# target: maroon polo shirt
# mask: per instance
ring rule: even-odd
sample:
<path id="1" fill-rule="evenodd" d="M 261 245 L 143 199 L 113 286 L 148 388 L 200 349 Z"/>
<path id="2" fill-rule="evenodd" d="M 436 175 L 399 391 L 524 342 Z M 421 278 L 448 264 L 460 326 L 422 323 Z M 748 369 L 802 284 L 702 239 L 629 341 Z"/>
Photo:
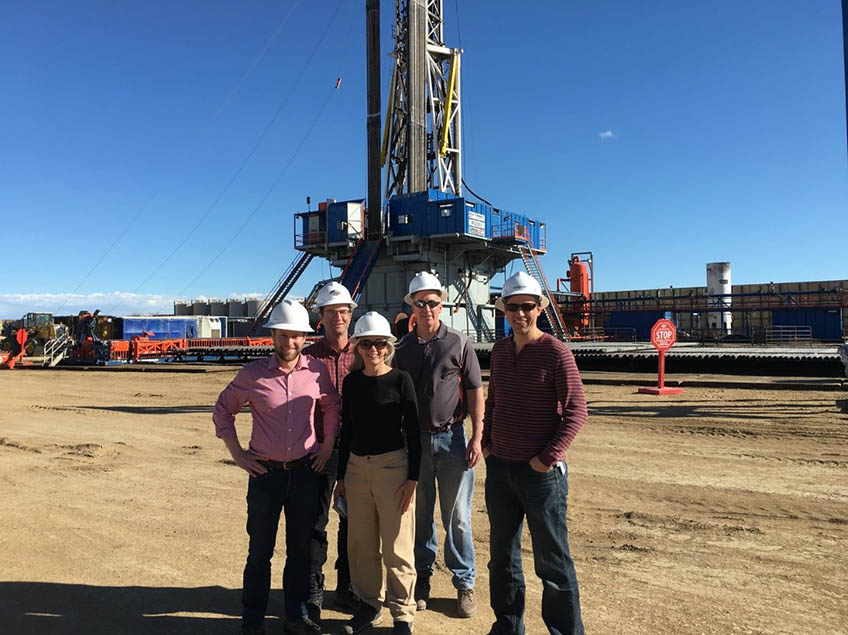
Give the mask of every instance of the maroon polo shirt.
<path id="1" fill-rule="evenodd" d="M 548 334 L 543 334 L 538 340 L 528 343 L 516 354 L 512 337 L 504 338 L 494 343 L 490 361 L 490 381 L 485 407 L 482 447 L 489 449 L 494 456 L 509 461 L 528 461 L 536 455 L 548 467 L 565 458 L 566 451 L 587 419 L 587 407 L 583 385 L 573 355 L 566 344 Z"/>

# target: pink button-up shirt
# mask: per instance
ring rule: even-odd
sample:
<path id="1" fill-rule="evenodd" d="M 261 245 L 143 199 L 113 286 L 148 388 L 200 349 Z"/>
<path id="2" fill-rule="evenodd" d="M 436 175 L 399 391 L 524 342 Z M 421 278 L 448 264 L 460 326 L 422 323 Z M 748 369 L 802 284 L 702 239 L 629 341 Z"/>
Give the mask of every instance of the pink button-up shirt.
<path id="1" fill-rule="evenodd" d="M 217 437 L 236 437 L 235 416 L 245 403 L 249 403 L 253 422 L 249 448 L 255 454 L 263 458 L 279 461 L 296 460 L 316 450 L 319 444 L 315 429 L 315 415 L 317 407 L 321 409 L 324 438 L 336 438 L 340 424 L 340 396 L 334 387 L 327 367 L 321 362 L 309 356 L 301 355 L 292 371 L 286 373 L 280 368 L 276 354 L 267 359 L 258 360 L 245 365 L 219 396 L 213 414 Z"/>

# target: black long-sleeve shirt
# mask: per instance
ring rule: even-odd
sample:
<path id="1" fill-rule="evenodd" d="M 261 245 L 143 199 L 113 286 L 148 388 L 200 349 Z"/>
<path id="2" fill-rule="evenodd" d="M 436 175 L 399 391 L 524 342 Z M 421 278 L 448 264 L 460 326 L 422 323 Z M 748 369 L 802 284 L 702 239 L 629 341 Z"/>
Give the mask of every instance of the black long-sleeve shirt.
<path id="1" fill-rule="evenodd" d="M 417 481 L 419 476 L 421 453 L 420 433 L 416 395 L 410 375 L 404 371 L 393 369 L 388 373 L 378 376 L 367 376 L 361 370 L 350 373 L 344 379 L 342 391 L 342 425 L 339 448 L 338 479 L 344 479 L 350 452 L 360 456 L 381 454 L 401 449 L 406 445 L 408 456 L 408 479 Z"/>

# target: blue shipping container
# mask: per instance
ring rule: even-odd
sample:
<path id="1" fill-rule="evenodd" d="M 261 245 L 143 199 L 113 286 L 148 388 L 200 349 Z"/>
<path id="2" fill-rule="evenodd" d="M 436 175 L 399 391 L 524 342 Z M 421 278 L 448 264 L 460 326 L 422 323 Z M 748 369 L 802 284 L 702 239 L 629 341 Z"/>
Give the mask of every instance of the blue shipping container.
<path id="1" fill-rule="evenodd" d="M 118 332 L 115 333 L 116 339 L 130 339 L 134 336 L 141 336 L 146 332 L 150 339 L 160 340 L 165 339 L 198 338 L 197 317 L 162 318 L 158 317 L 124 317 L 116 319 L 120 320 Z"/>
<path id="2" fill-rule="evenodd" d="M 810 326 L 812 330 L 812 338 L 822 340 L 840 340 L 842 336 L 842 311 L 838 308 L 798 308 L 796 309 L 781 309 L 772 311 L 772 323 L 776 326 Z"/>

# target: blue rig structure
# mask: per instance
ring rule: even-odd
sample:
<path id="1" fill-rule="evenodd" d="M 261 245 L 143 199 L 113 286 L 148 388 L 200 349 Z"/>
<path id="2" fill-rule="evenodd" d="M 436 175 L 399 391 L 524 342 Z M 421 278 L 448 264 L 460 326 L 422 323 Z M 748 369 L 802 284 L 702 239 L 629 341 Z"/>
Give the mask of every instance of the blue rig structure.
<path id="1" fill-rule="evenodd" d="M 544 316 L 545 328 L 561 339 L 567 339 L 566 325 L 538 258 L 546 252 L 546 223 L 463 196 L 462 162 L 460 49 L 448 47 L 443 40 L 443 8 L 441 0 L 395 0 L 393 68 L 384 129 L 381 135 L 379 0 L 366 0 L 368 175 L 368 199 L 321 202 L 316 210 L 295 213 L 294 246 L 299 253 L 254 315 L 253 328 L 258 327 L 276 303 L 285 298 L 316 255 L 343 269 L 337 280 L 347 287 L 358 304 L 357 315 L 374 309 L 391 320 L 411 310 L 402 302 L 412 276 L 425 269 L 437 275 L 448 293 L 441 316 L 443 322 L 467 334 L 475 342 L 492 342 L 502 333 L 502 321 L 496 319 L 490 282 L 510 262 L 520 258 L 529 273 L 535 277 L 551 303 Z M 317 283 L 305 303 L 310 307 L 319 288 L 329 280 Z"/>

